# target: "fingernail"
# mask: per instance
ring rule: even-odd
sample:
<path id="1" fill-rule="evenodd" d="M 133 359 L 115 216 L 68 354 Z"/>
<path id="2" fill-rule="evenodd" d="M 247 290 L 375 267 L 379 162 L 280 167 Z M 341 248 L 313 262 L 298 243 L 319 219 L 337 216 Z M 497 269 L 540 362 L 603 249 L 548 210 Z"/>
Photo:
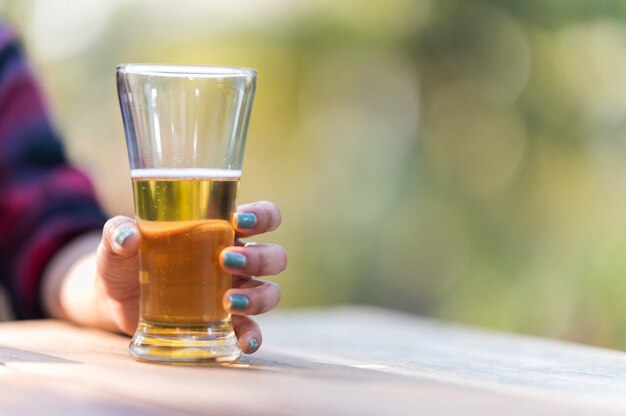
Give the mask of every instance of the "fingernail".
<path id="1" fill-rule="evenodd" d="M 249 300 L 247 296 L 234 294 L 229 296 L 229 301 L 230 305 L 229 309 L 234 310 L 241 310 L 246 309 L 249 305 Z"/>
<path id="2" fill-rule="evenodd" d="M 249 347 L 247 353 L 251 353 L 255 352 L 258 348 L 258 342 L 255 338 L 251 338 L 249 342 Z"/>
<path id="3" fill-rule="evenodd" d="M 242 268 L 246 266 L 247 261 L 245 255 L 238 253 L 232 252 L 228 252 L 224 254 L 224 265 L 230 267 L 238 268 Z"/>
<path id="4" fill-rule="evenodd" d="M 249 229 L 255 226 L 257 222 L 257 218 L 255 214 L 251 213 L 237 213 L 235 216 L 236 220 L 236 224 L 237 228 L 244 229 Z"/>
<path id="5" fill-rule="evenodd" d="M 119 246 L 120 247 L 122 247 L 126 239 L 131 236 L 135 234 L 135 230 L 133 228 L 127 227 L 129 228 L 124 228 L 119 231 L 116 235 L 114 239 L 115 244 Z"/>

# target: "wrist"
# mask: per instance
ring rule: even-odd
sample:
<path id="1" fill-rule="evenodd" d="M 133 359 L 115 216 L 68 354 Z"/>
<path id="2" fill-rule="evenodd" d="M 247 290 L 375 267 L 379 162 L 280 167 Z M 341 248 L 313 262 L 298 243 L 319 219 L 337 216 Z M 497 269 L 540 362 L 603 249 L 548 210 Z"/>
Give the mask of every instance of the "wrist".
<path id="1" fill-rule="evenodd" d="M 55 254 L 44 271 L 42 278 L 41 291 L 42 307 L 46 315 L 55 318 L 68 319 L 67 299 L 76 296 L 86 295 L 95 278 L 95 267 L 91 270 L 92 258 L 101 238 L 101 232 L 93 232 L 78 237 L 67 244 Z M 80 278 L 69 279 L 73 276 L 80 276 Z"/>
<path id="2" fill-rule="evenodd" d="M 118 327 L 113 320 L 111 311 L 113 307 L 108 303 L 109 299 L 97 274 L 96 259 L 96 250 L 101 240 L 101 233 L 91 233 L 80 237 L 69 243 L 56 254 L 45 271 L 42 284 L 42 300 L 44 309 L 48 316 L 59 319 L 65 319 L 81 325 L 90 326 L 113 331 L 119 331 Z"/>

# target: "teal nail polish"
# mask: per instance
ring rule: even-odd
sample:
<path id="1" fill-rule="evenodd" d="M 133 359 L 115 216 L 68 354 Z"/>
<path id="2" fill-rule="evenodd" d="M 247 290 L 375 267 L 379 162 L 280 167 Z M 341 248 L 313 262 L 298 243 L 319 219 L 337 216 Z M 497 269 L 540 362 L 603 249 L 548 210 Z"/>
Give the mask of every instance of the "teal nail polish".
<path id="1" fill-rule="evenodd" d="M 249 341 L 249 347 L 247 352 L 250 353 L 251 353 L 255 352 L 258 348 L 258 341 L 254 338 Z"/>
<path id="2" fill-rule="evenodd" d="M 246 259 L 245 255 L 238 253 L 232 252 L 228 252 L 224 254 L 224 265 L 230 267 L 238 268 L 242 268 L 246 266 Z"/>
<path id="3" fill-rule="evenodd" d="M 115 237 L 114 241 L 118 246 L 122 247 L 126 239 L 131 236 L 135 234 L 135 230 L 132 228 L 124 228 L 119 231 Z"/>
<path id="4" fill-rule="evenodd" d="M 246 309 L 249 305 L 249 300 L 246 296 L 233 294 L 235 295 L 229 295 L 230 309 L 233 310 L 241 310 Z"/>
<path id="5" fill-rule="evenodd" d="M 237 213 L 236 216 L 237 228 L 244 229 L 248 229 L 252 228 L 256 225 L 257 221 L 257 218 L 255 214 L 251 213 Z"/>

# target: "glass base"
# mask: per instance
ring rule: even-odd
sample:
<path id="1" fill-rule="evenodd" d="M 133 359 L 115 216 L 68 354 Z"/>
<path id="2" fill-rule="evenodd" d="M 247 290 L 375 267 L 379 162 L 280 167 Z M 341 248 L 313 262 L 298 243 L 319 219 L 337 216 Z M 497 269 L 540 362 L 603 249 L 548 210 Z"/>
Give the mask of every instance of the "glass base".
<path id="1" fill-rule="evenodd" d="M 237 339 L 229 322 L 198 325 L 177 325 L 140 321 L 136 332 L 129 347 L 130 355 L 137 360 L 142 361 L 163 363 L 196 364 L 222 363 L 235 361 L 240 357 L 241 351 L 237 345 Z"/>

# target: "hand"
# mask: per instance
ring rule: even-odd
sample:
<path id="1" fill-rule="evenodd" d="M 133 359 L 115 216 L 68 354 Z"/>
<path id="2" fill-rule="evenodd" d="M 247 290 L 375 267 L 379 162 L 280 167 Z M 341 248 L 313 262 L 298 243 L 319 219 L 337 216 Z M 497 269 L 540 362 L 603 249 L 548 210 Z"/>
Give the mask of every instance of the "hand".
<path id="1" fill-rule="evenodd" d="M 252 353 L 259 349 L 262 342 L 261 332 L 257 323 L 246 315 L 254 315 L 263 313 L 272 309 L 279 303 L 281 294 L 279 286 L 272 282 L 258 280 L 255 276 L 275 275 L 283 271 L 287 265 L 287 256 L 285 251 L 281 246 L 274 244 L 243 243 L 239 238 L 253 236 L 274 230 L 280 225 L 281 219 L 280 213 L 275 205 L 269 202 L 258 202 L 240 206 L 235 216 L 236 246 L 224 249 L 220 256 L 220 263 L 224 269 L 232 274 L 232 289 L 226 292 L 223 300 L 224 308 L 233 314 L 233 323 L 240 348 L 247 353 Z"/>
<path id="2" fill-rule="evenodd" d="M 90 262 L 86 261 L 86 266 L 74 267 L 74 276 L 69 275 L 57 290 L 60 307 L 50 307 L 52 315 L 74 321 L 82 324 L 133 335 L 139 319 L 139 298 L 140 294 L 138 250 L 140 239 L 140 234 L 133 219 L 119 215 L 109 220 L 105 225 L 95 257 L 95 266 L 89 266 Z M 255 276 L 278 274 L 286 268 L 287 258 L 285 250 L 277 244 L 245 244 L 239 239 L 275 230 L 282 220 L 279 211 L 271 202 L 258 202 L 239 207 L 234 219 L 236 234 L 235 246 L 224 249 L 220 255 L 220 263 L 223 269 L 233 274 L 232 288 L 224 295 L 223 306 L 233 314 L 233 325 L 238 338 L 238 344 L 244 353 L 253 353 L 261 346 L 262 338 L 258 325 L 247 316 L 269 311 L 277 305 L 280 299 L 280 287 L 274 283 L 257 280 Z M 85 274 L 96 275 L 90 284 L 86 284 Z"/>

